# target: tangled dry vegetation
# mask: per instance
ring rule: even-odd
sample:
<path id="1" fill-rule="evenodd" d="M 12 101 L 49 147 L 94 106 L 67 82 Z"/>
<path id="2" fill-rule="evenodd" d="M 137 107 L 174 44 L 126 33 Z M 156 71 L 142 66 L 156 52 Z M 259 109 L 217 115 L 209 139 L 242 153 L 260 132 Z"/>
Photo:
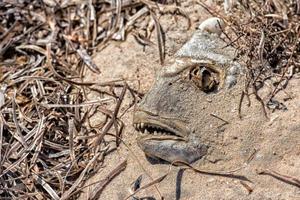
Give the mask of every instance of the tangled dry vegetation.
<path id="1" fill-rule="evenodd" d="M 177 2 L 141 0 L 116 1 L 112 0 L 95 1 L 35 0 L 5 0 L 0 2 L 0 173 L 0 199 L 22 198 L 31 199 L 73 199 L 81 192 L 84 182 L 102 166 L 106 155 L 115 149 L 106 143 L 104 136 L 109 134 L 115 138 L 116 147 L 120 144 L 123 127 L 119 111 L 125 92 L 135 97 L 137 92 L 127 86 L 126 81 L 120 80 L 102 83 L 83 82 L 85 71 L 90 70 L 96 73 L 101 73 L 101 67 L 93 63 L 92 55 L 106 46 L 110 40 L 125 40 L 128 34 L 133 34 L 138 42 L 149 46 L 151 34 L 157 34 L 158 54 L 162 63 L 164 59 L 164 50 L 163 31 L 159 23 L 159 17 L 164 13 L 173 13 L 188 17 Z M 243 57 L 248 70 L 248 81 L 241 99 L 254 94 L 264 107 L 282 108 L 281 104 L 275 98 L 277 92 L 284 89 L 288 82 L 299 70 L 299 1 L 289 1 L 269 0 L 267 1 L 251 1 L 251 3 L 241 3 L 232 9 L 231 15 L 224 16 L 220 14 L 221 7 L 211 8 L 197 1 L 213 15 L 223 18 L 229 25 L 228 45 L 233 45 L 238 49 L 237 58 Z M 126 161 L 115 168 L 110 176 L 96 187 L 91 198 L 96 198 L 111 178 L 122 171 L 126 166 Z M 258 91 L 266 84 L 274 89 L 267 99 L 261 99 Z M 94 114 L 100 112 L 105 116 L 100 124 L 92 125 L 89 120 Z M 99 99 L 89 99 L 88 95 L 91 91 L 99 93 Z"/>
<path id="2" fill-rule="evenodd" d="M 239 5 L 232 9 L 230 16 L 222 16 L 229 25 L 229 33 L 231 33 L 228 44 L 237 48 L 237 59 L 242 60 L 247 68 L 247 80 L 244 91 L 241 96 L 239 113 L 241 118 L 241 105 L 245 97 L 247 97 L 249 106 L 251 104 L 249 96 L 254 95 L 257 100 L 261 103 L 265 116 L 267 117 L 267 109 L 271 110 L 280 109 L 286 109 L 284 103 L 276 99 L 276 94 L 285 89 L 290 79 L 300 72 L 300 65 L 299 61 L 300 57 L 300 26 L 299 22 L 300 18 L 300 0 L 292 1 L 269 0 L 265 1 L 240 1 Z M 259 90 L 268 87 L 270 92 L 269 94 L 261 94 Z"/>
<path id="3" fill-rule="evenodd" d="M 42 1 L 20 0 L 5 0 L 0 3 L 0 82 L 1 86 L 0 97 L 1 112 L 0 117 L 0 193 L 1 199 L 18 198 L 22 197 L 32 199 L 68 199 L 77 196 L 85 180 L 102 166 L 106 154 L 115 149 L 107 144 L 103 136 L 109 134 L 116 137 L 115 142 L 119 146 L 123 123 L 118 119 L 120 106 L 126 92 L 135 95 L 134 91 L 128 87 L 124 81 L 116 81 L 100 83 L 83 82 L 84 73 L 88 70 L 101 74 L 101 67 L 93 63 L 91 56 L 97 51 L 105 47 L 110 39 L 123 40 L 128 32 L 134 33 L 142 41 L 146 40 L 137 31 L 147 28 L 149 35 L 158 23 L 158 9 L 155 3 L 150 1 L 121 1 L 94 1 L 62 1 L 46 0 Z M 90 119 L 94 114 L 99 112 L 103 114 L 103 121 L 99 124 L 91 124 Z M 91 91 L 99 93 L 99 99 L 89 99 L 88 95 Z M 125 169 L 126 163 L 122 163 L 118 169 Z M 95 195 L 100 191 L 101 187 L 97 188 Z M 141 24 L 146 19 L 147 23 Z"/>

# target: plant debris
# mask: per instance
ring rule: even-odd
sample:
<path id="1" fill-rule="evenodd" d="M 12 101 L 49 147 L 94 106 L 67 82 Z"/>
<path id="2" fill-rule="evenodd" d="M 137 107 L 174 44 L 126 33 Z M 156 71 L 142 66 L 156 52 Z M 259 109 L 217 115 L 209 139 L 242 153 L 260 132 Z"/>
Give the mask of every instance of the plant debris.
<path id="1" fill-rule="evenodd" d="M 269 1 L 253 1 L 243 2 L 234 10 L 232 15 L 226 20 L 230 23 L 230 27 L 238 39 L 232 44 L 237 46 L 238 50 L 238 56 L 244 61 L 247 68 L 247 81 L 244 92 L 248 96 L 254 94 L 257 100 L 261 102 L 265 114 L 267 117 L 266 106 L 269 108 L 275 107 L 279 109 L 285 107 L 283 103 L 276 100 L 276 94 L 285 89 L 289 81 L 295 74 L 300 72 L 299 54 L 300 42 L 300 33 L 299 24 L 300 16 L 298 15 L 299 5 L 292 1 L 286 1 L 273 0 Z M 262 94 L 260 90 L 268 86 L 270 92 L 266 94 L 265 89 Z M 281 106 L 271 106 L 274 102 L 278 102 Z"/>
<path id="2" fill-rule="evenodd" d="M 238 4 L 235 0 L 235 5 L 231 5 L 229 13 L 226 5 L 228 15 L 224 15 L 222 5 L 215 8 L 210 7 L 203 3 L 197 2 L 210 13 L 215 16 L 222 18 L 227 23 L 229 28 L 225 32 L 229 44 L 237 49 L 236 58 L 239 62 L 247 67 L 247 73 L 246 71 L 247 80 L 243 94 L 241 96 L 241 101 L 239 107 L 239 114 L 241 118 L 241 109 L 244 98 L 247 97 L 248 105 L 251 104 L 249 96 L 254 95 L 257 100 L 261 103 L 265 116 L 267 116 L 267 108 L 272 109 L 285 109 L 284 104 L 275 98 L 279 92 L 285 89 L 289 81 L 296 74 L 300 72 L 299 54 L 300 48 L 299 3 L 298 1 L 286 1 L 272 0 L 268 1 L 261 0 L 257 1 L 239 1 Z M 269 94 L 265 91 L 259 92 L 265 87 L 269 88 Z"/>
<path id="3" fill-rule="evenodd" d="M 291 185 L 293 185 L 299 188 L 300 188 L 300 179 L 297 179 L 297 178 L 285 175 L 282 174 L 272 170 L 266 169 L 264 170 L 257 170 L 257 174 L 262 175 L 267 175 L 272 177 L 276 179 Z"/>
<path id="4" fill-rule="evenodd" d="M 106 155 L 118 147 L 124 126 L 120 118 L 119 110 L 126 92 L 130 90 L 130 95 L 135 95 L 135 91 L 128 87 L 125 81 L 114 81 L 101 83 L 83 82 L 86 70 L 101 74 L 101 66 L 93 62 L 93 55 L 107 46 L 110 40 L 124 41 L 129 33 L 133 33 L 141 41 L 145 44 L 149 44 L 151 34 L 154 30 L 158 35 L 161 63 L 164 59 L 164 43 L 159 18 L 164 12 L 171 12 L 173 7 L 177 13 L 180 9 L 172 5 L 165 5 L 147 0 L 112 1 L 42 0 L 5 0 L 0 2 L 0 199 L 7 199 L 24 197 L 32 199 L 69 199 L 76 198 L 79 194 L 84 182 L 102 166 Z M 99 123 L 95 124 L 91 119 L 94 115 L 100 113 L 102 117 Z M 89 94 L 96 91 L 99 98 L 90 100 Z M 119 168 L 116 174 L 120 172 L 126 167 L 126 163 Z M 114 145 L 107 141 L 107 137 L 116 141 Z M 99 195 L 101 188 L 94 193 Z"/>

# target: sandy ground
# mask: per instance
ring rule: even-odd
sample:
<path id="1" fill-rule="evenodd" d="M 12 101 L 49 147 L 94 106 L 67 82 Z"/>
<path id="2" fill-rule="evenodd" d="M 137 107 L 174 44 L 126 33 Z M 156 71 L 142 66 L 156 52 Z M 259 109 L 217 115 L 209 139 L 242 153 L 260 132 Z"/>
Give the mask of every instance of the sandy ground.
<path id="1" fill-rule="evenodd" d="M 222 140 L 220 148 L 210 153 L 202 159 L 192 165 L 197 168 L 210 171 L 230 171 L 234 169 L 242 168 L 233 173 L 246 176 L 250 181 L 245 183 L 254 190 L 251 194 L 241 183 L 240 180 L 216 176 L 204 175 L 188 170 L 182 170 L 178 167 L 173 167 L 168 176 L 161 182 L 157 186 L 163 197 L 168 200 L 173 199 L 189 200 L 194 199 L 256 199 L 270 199 L 275 200 L 284 199 L 293 200 L 300 199 L 300 189 L 294 186 L 265 175 L 257 175 L 258 171 L 268 169 L 300 179 L 300 96 L 300 76 L 291 80 L 286 90 L 278 95 L 278 99 L 292 98 L 284 102 L 288 110 L 284 111 L 278 110 L 274 112 L 269 111 L 269 119 L 264 118 L 260 105 L 254 102 L 251 108 L 243 105 L 243 119 L 239 120 L 236 113 L 238 102 L 234 105 L 223 105 L 233 108 L 232 118 L 221 134 Z M 94 60 L 102 71 L 102 75 L 88 74 L 87 79 L 100 82 L 121 78 L 126 79 L 130 86 L 142 93 L 146 92 L 152 84 L 156 73 L 160 68 L 158 52 L 156 45 L 144 48 L 133 39 L 130 35 L 124 43 L 113 42 L 106 48 L 95 56 Z M 122 137 L 128 146 L 123 145 L 105 158 L 105 167 L 100 169 L 96 175 L 89 180 L 87 184 L 103 179 L 122 161 L 127 160 L 127 166 L 125 170 L 111 181 L 104 189 L 99 199 L 123 199 L 130 194 L 128 190 L 132 182 L 136 180 L 139 176 L 143 174 L 142 187 L 151 181 L 147 174 L 155 179 L 166 173 L 169 169 L 168 164 L 150 164 L 136 144 L 137 134 L 132 127 L 133 107 L 121 118 L 125 124 L 125 129 Z M 187 4 L 185 8 L 191 16 L 193 25 L 190 30 L 186 30 L 186 20 L 179 17 L 179 23 L 175 22 L 174 18 L 169 15 L 163 16 L 161 20 L 163 28 L 166 32 L 166 44 L 167 60 L 189 37 L 199 22 L 210 16 L 198 6 Z M 136 197 L 147 199 L 159 199 L 159 195 L 156 189 L 152 186 L 138 193 Z M 132 98 L 127 92 L 121 111 L 125 109 L 132 101 Z M 88 199 L 89 193 L 94 187 L 90 186 L 80 199 Z"/>

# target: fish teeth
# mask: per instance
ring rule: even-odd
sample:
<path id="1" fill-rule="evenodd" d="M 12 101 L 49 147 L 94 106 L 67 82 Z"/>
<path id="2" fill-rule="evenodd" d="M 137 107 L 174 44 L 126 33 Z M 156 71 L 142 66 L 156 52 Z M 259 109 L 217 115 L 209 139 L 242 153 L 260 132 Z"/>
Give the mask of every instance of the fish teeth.
<path id="1" fill-rule="evenodd" d="M 152 134 L 156 136 L 160 136 L 159 135 L 163 136 L 168 135 L 172 135 L 172 134 L 168 132 L 168 131 L 161 127 L 154 124 L 148 124 L 144 122 L 139 122 L 141 123 L 137 123 L 133 124 L 133 127 L 137 130 L 139 131 L 140 135 L 147 134 Z M 150 129 L 151 131 L 151 132 L 149 131 Z"/>

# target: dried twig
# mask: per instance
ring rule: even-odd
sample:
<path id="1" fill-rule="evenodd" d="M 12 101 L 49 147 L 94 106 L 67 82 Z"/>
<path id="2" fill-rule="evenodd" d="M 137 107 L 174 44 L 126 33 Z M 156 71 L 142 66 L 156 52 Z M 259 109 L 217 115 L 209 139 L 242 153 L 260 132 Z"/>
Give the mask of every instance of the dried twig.
<path id="1" fill-rule="evenodd" d="M 300 188 L 300 179 L 297 179 L 297 178 L 285 175 L 283 175 L 275 171 L 267 169 L 263 170 L 257 170 L 257 173 L 260 175 L 267 175 L 272 177 L 276 179 L 291 185 L 293 185 L 299 188 Z"/>
<path id="2" fill-rule="evenodd" d="M 217 176 L 230 178 L 237 179 L 244 181 L 252 182 L 246 177 L 241 175 L 239 175 L 231 174 L 234 172 L 241 169 L 241 168 L 236 169 L 234 170 L 217 172 L 218 171 L 210 171 L 200 170 L 187 163 L 183 161 L 175 161 L 171 164 L 176 165 L 183 165 L 194 171 L 194 172 L 202 174 L 207 175 Z"/>
<path id="3" fill-rule="evenodd" d="M 125 169 L 127 165 L 127 160 L 126 160 L 122 162 L 112 171 L 102 180 L 97 184 L 96 185 L 90 195 L 89 199 L 97 199 L 99 198 L 101 193 L 105 187 L 111 180 Z"/>

